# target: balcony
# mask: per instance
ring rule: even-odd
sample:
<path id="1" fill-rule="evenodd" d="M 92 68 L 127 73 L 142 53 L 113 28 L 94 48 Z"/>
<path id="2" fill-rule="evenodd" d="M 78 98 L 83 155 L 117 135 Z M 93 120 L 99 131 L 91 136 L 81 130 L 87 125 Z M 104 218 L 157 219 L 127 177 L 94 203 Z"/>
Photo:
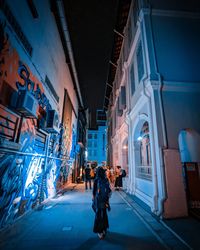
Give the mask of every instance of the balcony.
<path id="1" fill-rule="evenodd" d="M 147 180 L 152 181 L 152 166 L 137 166 L 136 169 L 136 177 L 138 178 Z"/>

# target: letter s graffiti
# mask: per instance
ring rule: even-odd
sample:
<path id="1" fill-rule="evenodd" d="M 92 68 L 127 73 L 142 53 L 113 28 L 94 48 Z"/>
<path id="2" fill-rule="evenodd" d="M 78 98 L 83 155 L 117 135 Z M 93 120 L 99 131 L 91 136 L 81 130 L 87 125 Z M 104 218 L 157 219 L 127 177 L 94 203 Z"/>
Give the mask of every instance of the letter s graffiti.
<path id="1" fill-rule="evenodd" d="M 16 85 L 18 89 L 19 90 L 26 90 L 28 88 L 29 78 L 30 74 L 25 66 L 26 65 L 21 64 L 18 69 L 18 73 L 22 80 L 23 78 L 24 82 L 25 83 L 22 83 L 18 81 L 17 80 Z"/>

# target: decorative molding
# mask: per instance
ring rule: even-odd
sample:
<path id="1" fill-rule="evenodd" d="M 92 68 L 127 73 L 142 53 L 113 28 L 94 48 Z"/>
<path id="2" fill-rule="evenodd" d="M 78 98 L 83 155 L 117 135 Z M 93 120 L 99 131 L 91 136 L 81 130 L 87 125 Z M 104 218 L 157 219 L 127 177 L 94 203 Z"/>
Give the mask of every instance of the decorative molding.
<path id="1" fill-rule="evenodd" d="M 140 26 L 137 26 L 137 31 L 136 29 L 135 35 L 133 39 L 133 41 L 131 47 L 129 51 L 128 59 L 127 60 L 127 64 L 129 68 L 132 63 L 134 54 L 137 47 L 138 42 L 140 38 L 141 33 L 141 29 Z"/>
<path id="2" fill-rule="evenodd" d="M 142 191 L 136 187 L 135 192 L 135 196 L 136 196 L 149 206 L 151 209 L 152 207 L 152 203 L 153 205 L 152 198 L 152 197 L 147 195 L 147 194 Z M 150 182 L 150 181 L 145 180 L 145 181 Z M 137 176 L 136 179 L 138 179 Z"/>
<path id="3" fill-rule="evenodd" d="M 181 11 L 175 10 L 168 10 L 156 9 L 152 9 L 152 15 L 157 16 L 173 17 L 182 18 L 186 18 L 199 19 L 200 17 L 200 13 L 192 12 Z M 140 10 L 140 20 L 142 20 L 145 14 L 146 15 L 150 15 L 150 9 L 144 8 Z"/>
<path id="4" fill-rule="evenodd" d="M 124 120 L 121 125 L 118 129 L 119 133 L 124 133 L 124 131 L 127 135 L 128 133 L 128 126 Z"/>
<path id="5" fill-rule="evenodd" d="M 175 92 L 200 92 L 200 82 L 183 82 L 167 81 L 163 81 L 163 86 L 162 90 L 164 91 Z M 155 90 L 159 90 L 160 87 L 160 83 L 157 81 L 151 81 L 151 85 L 154 91 Z"/>

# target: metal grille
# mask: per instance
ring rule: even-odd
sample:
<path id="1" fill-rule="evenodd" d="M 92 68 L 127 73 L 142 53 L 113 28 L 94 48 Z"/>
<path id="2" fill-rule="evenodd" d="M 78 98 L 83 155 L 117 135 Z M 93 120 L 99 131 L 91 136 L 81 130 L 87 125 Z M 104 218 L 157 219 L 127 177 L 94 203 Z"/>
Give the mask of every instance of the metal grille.
<path id="1" fill-rule="evenodd" d="M 55 139 L 51 137 L 50 141 L 49 142 L 49 148 L 48 146 L 49 155 L 53 154 L 54 147 Z"/>
<path id="2" fill-rule="evenodd" d="M 136 177 L 143 179 L 150 180 L 152 180 L 152 167 L 150 166 L 137 166 L 136 171 Z"/>
<path id="3" fill-rule="evenodd" d="M 38 153 L 44 153 L 45 149 L 46 139 L 46 135 L 40 131 L 38 130 L 36 130 L 36 134 L 34 148 Z"/>
<path id="4" fill-rule="evenodd" d="M 18 126 L 19 117 L 12 112 L 8 109 L 2 105 L 0 105 L 0 138 L 9 140 L 10 141 L 15 141 L 16 135 L 17 126 Z"/>

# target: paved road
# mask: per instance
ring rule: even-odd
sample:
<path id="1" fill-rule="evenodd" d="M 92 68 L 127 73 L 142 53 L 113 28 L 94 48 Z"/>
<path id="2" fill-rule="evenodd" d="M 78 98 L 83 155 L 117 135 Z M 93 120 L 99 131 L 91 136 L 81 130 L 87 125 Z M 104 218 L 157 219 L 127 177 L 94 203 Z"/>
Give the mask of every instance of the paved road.
<path id="1" fill-rule="evenodd" d="M 109 214 L 109 222 L 110 226 L 108 234 L 104 240 L 100 240 L 93 232 L 94 213 L 91 208 L 91 190 L 85 191 L 83 185 L 79 184 L 74 190 L 69 190 L 62 195 L 54 199 L 49 200 L 45 205 L 42 210 L 34 211 L 20 218 L 15 225 L 0 233 L 0 249 L 5 250 L 9 250 L 13 249 L 18 250 L 69 250 L 67 249 L 79 250 L 102 249 L 107 250 L 111 249 L 115 250 L 130 249 L 154 249 L 188 249 L 183 247 L 176 242 L 171 240 L 171 248 L 160 236 L 150 225 L 143 220 L 139 214 L 130 204 L 126 202 L 125 196 L 118 192 L 113 192 L 111 199 L 111 211 Z M 150 221 L 156 227 L 153 217 Z M 165 237 L 169 238 L 168 234 L 164 233 Z"/>

